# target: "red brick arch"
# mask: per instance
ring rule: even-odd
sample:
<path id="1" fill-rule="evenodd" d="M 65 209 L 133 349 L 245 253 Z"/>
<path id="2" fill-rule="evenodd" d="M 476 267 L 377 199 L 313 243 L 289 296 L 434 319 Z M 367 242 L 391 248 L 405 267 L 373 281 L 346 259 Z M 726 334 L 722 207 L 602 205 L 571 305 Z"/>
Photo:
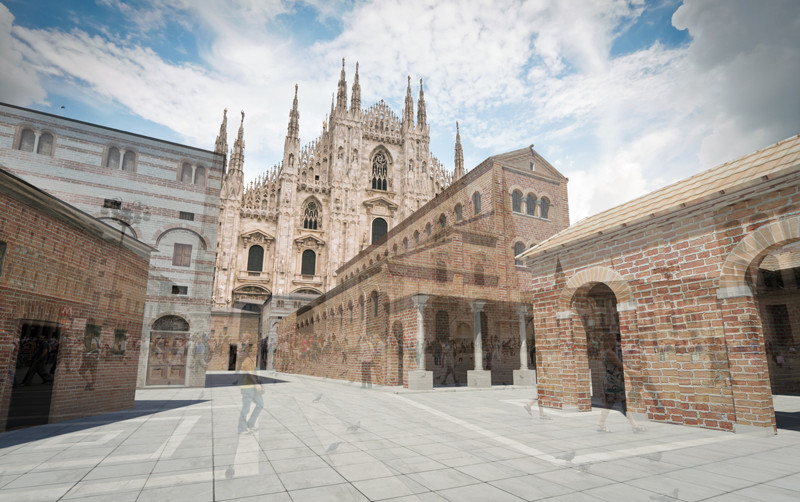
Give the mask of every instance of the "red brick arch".
<path id="1" fill-rule="evenodd" d="M 746 276 L 749 267 L 775 249 L 793 242 L 800 241 L 800 216 L 793 216 L 764 225 L 748 235 L 737 244 L 728 256 L 722 267 L 718 287 L 718 295 L 727 297 L 740 296 L 744 294 L 749 294 L 749 287 Z"/>
<path id="2" fill-rule="evenodd" d="M 599 283 L 604 283 L 614 292 L 618 305 L 633 301 L 633 295 L 627 280 L 623 278 L 620 274 L 611 268 L 600 266 L 595 266 L 581 271 L 573 275 L 566 284 L 560 296 L 558 303 L 558 312 L 564 312 L 570 310 L 572 300 L 577 290 L 587 285 Z"/>

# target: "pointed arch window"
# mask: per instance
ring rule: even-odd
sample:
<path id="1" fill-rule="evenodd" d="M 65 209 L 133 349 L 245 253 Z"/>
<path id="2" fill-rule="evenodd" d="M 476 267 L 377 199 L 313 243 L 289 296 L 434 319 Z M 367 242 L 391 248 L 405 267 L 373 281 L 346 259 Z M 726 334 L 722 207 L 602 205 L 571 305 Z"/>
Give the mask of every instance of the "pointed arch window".
<path id="1" fill-rule="evenodd" d="M 258 245 L 254 245 L 249 248 L 248 254 L 248 259 L 247 270 L 250 272 L 262 272 L 263 266 L 264 250 L 262 246 Z"/>
<path id="2" fill-rule="evenodd" d="M 301 274 L 305 276 L 314 276 L 316 267 L 316 253 L 312 250 L 306 249 L 302 255 L 302 259 Z"/>
<path id="3" fill-rule="evenodd" d="M 456 221 L 461 221 L 463 217 L 462 210 L 463 212 L 463 207 L 460 203 L 455 206 L 455 209 Z"/>
<path id="4" fill-rule="evenodd" d="M 35 138 L 35 134 L 32 129 L 25 128 L 21 133 L 19 142 L 18 149 L 22 151 L 33 152 L 34 150 Z"/>
<path id="5" fill-rule="evenodd" d="M 439 223 L 442 228 L 446 227 L 447 219 L 445 215 L 443 214 L 441 214 L 439 218 Z"/>
<path id="6" fill-rule="evenodd" d="M 315 230 L 318 229 L 319 211 L 318 205 L 314 201 L 310 201 L 306 206 L 304 214 L 303 224 L 303 228 Z"/>
<path id="7" fill-rule="evenodd" d="M 536 196 L 529 193 L 526 199 L 526 213 L 531 216 L 535 216 L 536 204 Z"/>
<path id="8" fill-rule="evenodd" d="M 386 157 L 382 152 L 378 152 L 373 158 L 372 173 L 372 189 L 386 191 L 387 189 L 388 163 Z"/>
<path id="9" fill-rule="evenodd" d="M 37 154 L 49 155 L 48 156 L 52 154 L 53 146 L 53 138 L 52 134 L 48 133 L 42 133 L 39 138 L 39 142 L 37 148 Z"/>

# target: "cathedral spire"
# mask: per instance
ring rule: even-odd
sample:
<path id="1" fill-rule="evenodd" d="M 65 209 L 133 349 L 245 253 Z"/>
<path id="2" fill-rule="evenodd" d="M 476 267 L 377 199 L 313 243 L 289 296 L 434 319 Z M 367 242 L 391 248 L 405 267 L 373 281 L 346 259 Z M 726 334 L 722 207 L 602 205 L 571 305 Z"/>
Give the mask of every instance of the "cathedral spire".
<path id="1" fill-rule="evenodd" d="M 357 61 L 354 79 L 351 96 L 351 105 L 350 107 L 351 111 L 360 111 L 361 107 L 361 91 L 359 79 L 358 69 L 359 65 Z"/>
<path id="2" fill-rule="evenodd" d="M 423 84 L 423 80 L 424 79 L 420 78 L 420 89 L 418 103 L 417 120 L 417 124 L 420 129 L 424 129 L 427 125 L 426 114 L 426 109 L 424 97 Z"/>
<path id="3" fill-rule="evenodd" d="M 291 108 L 290 115 L 287 136 L 287 140 L 291 139 L 298 140 L 299 138 L 299 123 L 298 100 L 298 86 L 296 83 L 295 88 L 295 92 L 292 109 Z"/>
<path id="4" fill-rule="evenodd" d="M 347 94 L 345 74 L 345 60 L 346 59 L 342 58 L 342 67 L 340 75 L 340 79 L 338 85 L 338 92 L 336 104 L 336 110 L 338 111 L 347 112 Z M 331 118 L 333 115 L 331 113 Z"/>
<path id="5" fill-rule="evenodd" d="M 243 122 L 245 114 L 243 110 L 240 115 L 242 116 L 237 138 L 234 144 L 231 158 L 230 167 L 231 171 L 237 170 L 242 172 L 244 157 L 244 151 L 245 143 L 243 137 Z"/>
<path id="6" fill-rule="evenodd" d="M 332 92 L 331 108 L 329 116 L 331 119 L 332 120 L 333 118 L 335 109 L 334 108 L 334 95 Z"/>
<path id="7" fill-rule="evenodd" d="M 227 160 L 226 158 L 228 150 L 227 137 L 227 109 L 224 109 L 222 122 L 220 126 L 220 130 L 215 143 L 215 153 L 223 155 L 223 173 L 226 172 L 226 164 Z"/>
<path id="8" fill-rule="evenodd" d="M 414 112 L 413 107 L 413 99 L 411 95 L 410 78 L 410 74 L 408 77 L 408 83 L 406 96 L 405 101 L 405 106 L 403 116 L 403 128 L 413 129 L 414 125 L 413 120 L 414 120 L 413 115 Z"/>
<path id="9" fill-rule="evenodd" d="M 455 167 L 453 177 L 453 181 L 454 181 L 464 176 L 464 161 L 458 122 L 457 123 L 457 131 L 455 149 Z"/>

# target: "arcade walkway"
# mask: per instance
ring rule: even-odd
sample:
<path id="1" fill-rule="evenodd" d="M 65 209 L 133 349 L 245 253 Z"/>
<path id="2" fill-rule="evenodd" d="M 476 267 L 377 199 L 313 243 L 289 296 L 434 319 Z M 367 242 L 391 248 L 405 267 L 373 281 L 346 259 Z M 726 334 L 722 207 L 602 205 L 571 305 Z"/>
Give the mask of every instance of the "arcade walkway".
<path id="1" fill-rule="evenodd" d="M 388 388 L 368 389 L 310 378 L 262 372 L 265 407 L 252 431 L 239 434 L 237 429 L 242 400 L 237 374 L 211 374 L 206 389 L 151 389 L 138 391 L 136 410 L 0 434 L 0 500 L 171 501 L 251 500 L 284 501 L 440 501 L 599 500 L 740 500 L 800 500 L 800 398 L 777 397 L 780 420 L 796 430 L 780 430 L 776 437 L 753 437 L 649 422 L 647 432 L 634 434 L 622 414 L 612 413 L 607 423 L 611 433 L 597 432 L 600 410 L 578 414 L 546 410 L 542 419 L 535 405 L 530 416 L 523 407 L 533 391 L 529 389 L 440 389 L 422 394 Z"/>

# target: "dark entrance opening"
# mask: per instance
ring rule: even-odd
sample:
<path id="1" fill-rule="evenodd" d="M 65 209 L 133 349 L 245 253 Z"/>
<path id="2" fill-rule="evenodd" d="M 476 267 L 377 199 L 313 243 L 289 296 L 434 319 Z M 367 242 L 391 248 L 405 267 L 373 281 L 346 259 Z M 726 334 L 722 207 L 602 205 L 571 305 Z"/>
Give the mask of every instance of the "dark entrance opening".
<path id="1" fill-rule="evenodd" d="M 228 371 L 236 371 L 237 351 L 237 345 L 231 344 L 229 347 L 229 352 Z"/>
<path id="2" fill-rule="evenodd" d="M 18 345 L 15 371 L 12 383 L 13 387 L 6 430 L 9 430 L 48 423 L 56 368 L 58 360 L 59 330 L 57 324 L 48 322 L 24 320 L 22 324 Z"/>
<path id="3" fill-rule="evenodd" d="M 576 305 L 586 333 L 587 341 L 587 354 L 590 376 L 592 405 L 596 407 L 603 407 L 606 403 L 606 391 L 620 402 L 625 400 L 624 374 L 614 363 L 615 354 L 621 361 L 621 354 L 617 354 L 618 347 L 619 327 L 618 315 L 616 309 L 616 297 L 611 289 L 606 285 L 601 283 L 593 286 L 582 299 L 576 299 Z"/>

